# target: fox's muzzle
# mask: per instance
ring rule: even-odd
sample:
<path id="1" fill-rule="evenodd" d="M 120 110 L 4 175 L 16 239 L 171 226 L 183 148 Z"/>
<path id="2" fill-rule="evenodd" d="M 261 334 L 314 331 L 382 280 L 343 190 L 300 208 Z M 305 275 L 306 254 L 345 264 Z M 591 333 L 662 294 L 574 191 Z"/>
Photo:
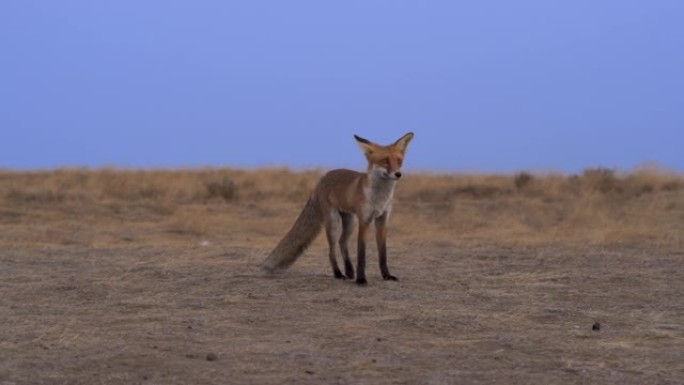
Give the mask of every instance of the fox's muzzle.
<path id="1" fill-rule="evenodd" d="M 402 174 L 400 171 L 393 171 L 395 172 L 388 170 L 383 170 L 382 175 L 384 178 L 388 179 L 397 180 L 401 178 Z"/>

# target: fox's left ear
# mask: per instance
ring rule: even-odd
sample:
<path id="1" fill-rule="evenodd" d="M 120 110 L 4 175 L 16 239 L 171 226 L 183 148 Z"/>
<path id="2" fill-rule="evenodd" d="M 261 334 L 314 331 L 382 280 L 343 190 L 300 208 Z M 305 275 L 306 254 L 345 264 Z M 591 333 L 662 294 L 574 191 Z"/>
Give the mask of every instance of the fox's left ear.
<path id="1" fill-rule="evenodd" d="M 396 141 L 393 145 L 394 146 L 398 148 L 403 152 L 405 152 L 407 148 L 408 145 L 412 139 L 414 135 L 413 132 L 409 132 Z"/>

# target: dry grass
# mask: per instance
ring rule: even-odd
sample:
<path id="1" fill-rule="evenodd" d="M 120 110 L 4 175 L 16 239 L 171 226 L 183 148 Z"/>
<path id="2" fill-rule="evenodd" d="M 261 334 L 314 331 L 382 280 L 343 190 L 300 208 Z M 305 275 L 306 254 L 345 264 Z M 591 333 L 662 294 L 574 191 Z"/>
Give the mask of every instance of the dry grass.
<path id="1" fill-rule="evenodd" d="M 260 276 L 258 264 L 291 224 L 321 173 L 316 171 L 206 169 L 157 171 L 76 169 L 38 172 L 0 171 L 0 317 L 0 384 L 307 383 L 681 383 L 684 376 L 684 313 L 679 303 L 684 287 L 684 180 L 681 175 L 650 169 L 619 173 L 604 169 L 588 170 L 579 175 L 447 175 L 409 174 L 400 184 L 390 228 L 390 269 L 401 278 L 398 283 L 380 281 L 371 248 L 367 288 L 331 279 L 322 236 L 289 272 L 273 279 Z M 600 332 L 590 331 L 595 320 L 603 324 Z M 207 361 L 207 353 L 215 353 L 217 361 Z"/>
<path id="2" fill-rule="evenodd" d="M 525 172 L 514 176 L 460 176 L 440 177 L 418 176 L 415 183 L 402 189 L 401 197 L 407 204 L 421 207 L 425 213 L 433 209 L 432 221 L 438 223 L 443 236 L 517 244 L 529 242 L 589 242 L 610 243 L 648 240 L 655 243 L 682 244 L 682 192 L 684 185 L 679 175 L 651 170 L 619 175 L 604 169 L 590 169 L 579 175 L 566 176 L 560 175 L 534 176 Z"/>
<path id="3" fill-rule="evenodd" d="M 639 170 L 624 175 L 605 169 L 590 169 L 579 175 L 534 175 L 523 173 L 512 176 L 498 175 L 412 175 L 400 185 L 397 198 L 399 209 L 392 223 L 395 230 L 407 236 L 414 234 L 414 226 L 428 230 L 416 234 L 421 240 L 427 235 L 433 240 L 475 240 L 483 242 L 511 243 L 571 241 L 576 242 L 614 242 L 647 241 L 659 244 L 682 245 L 684 205 L 684 181 L 680 175 L 654 170 Z M 123 218 L 137 222 L 164 222 L 159 229 L 194 236 L 210 235 L 219 236 L 228 229 L 255 221 L 252 210 L 258 211 L 257 217 L 272 216 L 273 220 L 288 222 L 310 192 L 321 173 L 316 171 L 299 173 L 281 169 L 251 171 L 220 169 L 167 171 L 105 170 L 64 170 L 26 173 L 0 172 L 0 205 L 6 221 L 18 221 L 26 215 L 35 215 L 47 220 L 75 220 L 92 224 Z M 101 240 L 107 238 L 95 230 L 90 239 Z"/>

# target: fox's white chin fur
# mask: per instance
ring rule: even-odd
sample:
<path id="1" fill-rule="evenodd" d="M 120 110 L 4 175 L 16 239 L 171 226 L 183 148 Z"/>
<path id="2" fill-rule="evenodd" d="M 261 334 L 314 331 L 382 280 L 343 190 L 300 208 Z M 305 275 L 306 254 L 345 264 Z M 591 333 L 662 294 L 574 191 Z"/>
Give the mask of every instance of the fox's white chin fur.
<path id="1" fill-rule="evenodd" d="M 385 180 L 392 181 L 396 181 L 400 179 L 393 173 L 381 167 L 372 167 L 371 172 L 373 177 Z"/>

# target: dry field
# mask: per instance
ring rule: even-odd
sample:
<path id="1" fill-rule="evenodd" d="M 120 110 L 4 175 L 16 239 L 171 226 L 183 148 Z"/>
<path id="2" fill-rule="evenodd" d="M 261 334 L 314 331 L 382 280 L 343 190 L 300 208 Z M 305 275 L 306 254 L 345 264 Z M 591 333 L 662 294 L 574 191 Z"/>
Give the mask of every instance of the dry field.
<path id="1" fill-rule="evenodd" d="M 368 287 L 331 278 L 324 237 L 320 237 L 289 271 L 273 278 L 262 275 L 258 267 L 264 256 L 291 225 L 320 173 L 279 170 L 228 170 L 144 171 L 103 169 L 0 173 L 0 385 L 31 384 L 684 384 L 684 178 L 657 170 L 639 170 L 622 175 L 598 168 L 578 175 L 444 175 L 410 174 L 399 183 L 389 238 L 389 265 L 399 282 L 381 280 L 374 249 L 369 250 Z"/>

